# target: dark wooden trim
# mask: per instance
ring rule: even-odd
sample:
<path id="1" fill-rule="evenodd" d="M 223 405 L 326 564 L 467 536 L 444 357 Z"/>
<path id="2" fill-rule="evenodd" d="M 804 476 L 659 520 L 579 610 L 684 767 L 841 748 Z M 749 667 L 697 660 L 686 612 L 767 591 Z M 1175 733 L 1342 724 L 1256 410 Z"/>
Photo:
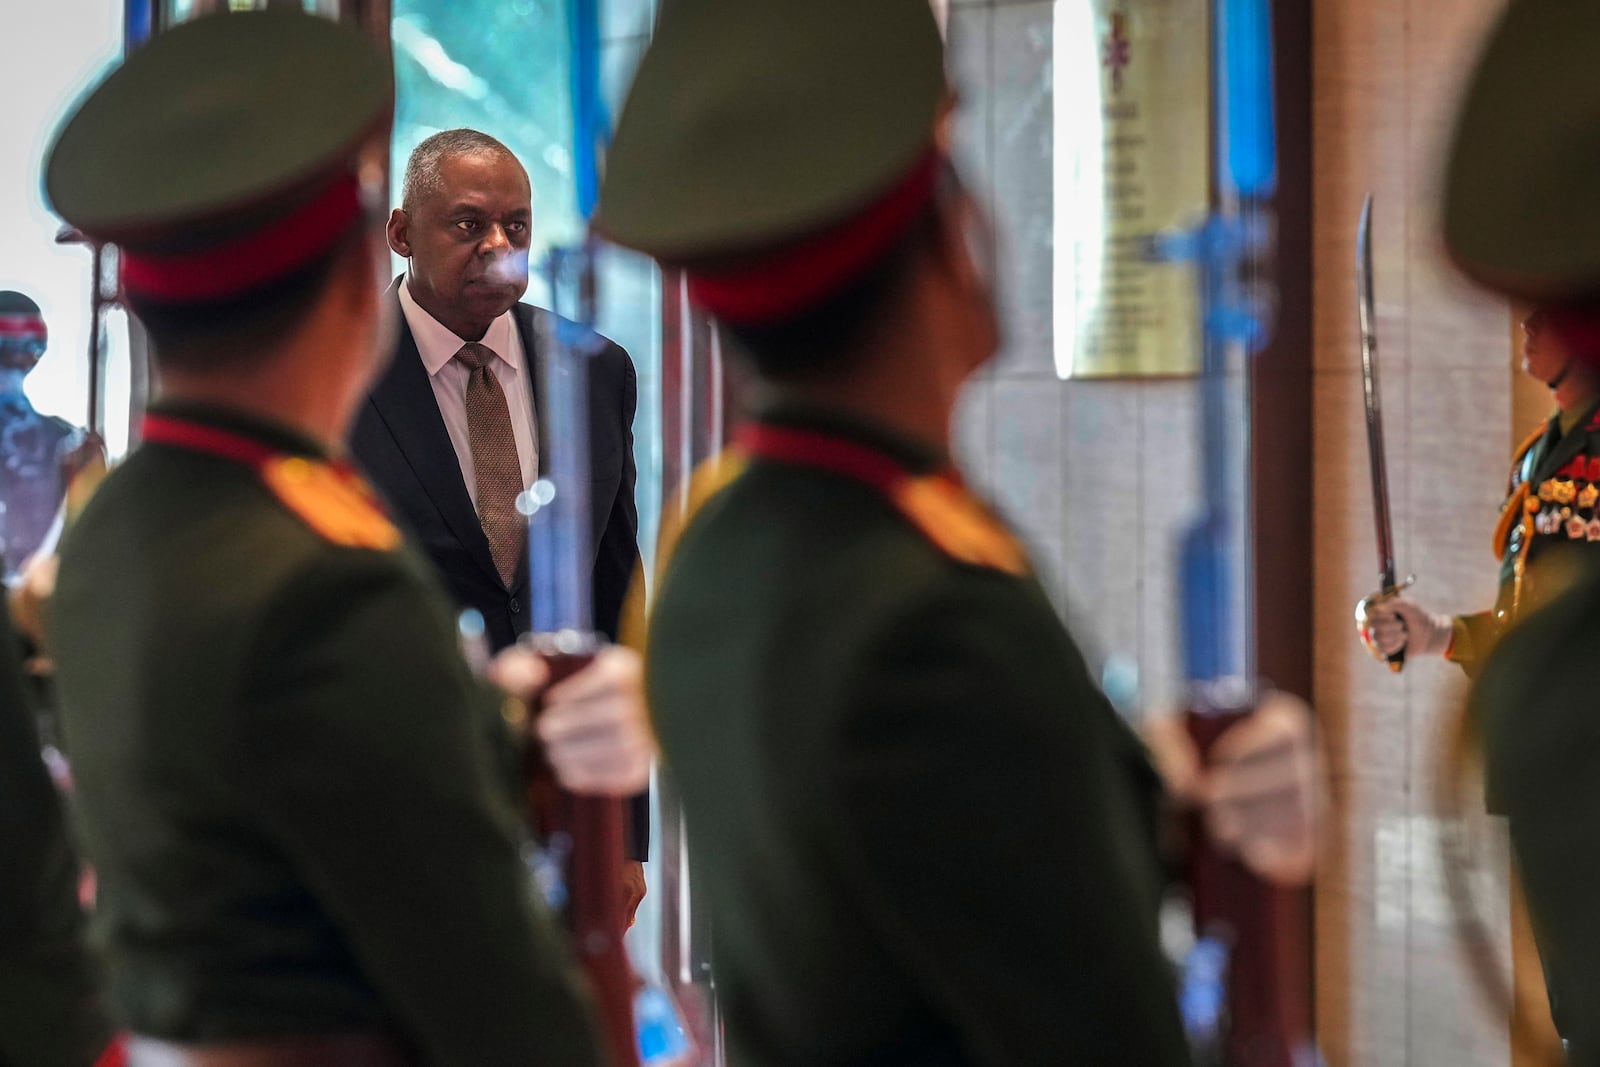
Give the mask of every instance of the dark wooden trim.
<path id="1" fill-rule="evenodd" d="M 1253 364 L 1251 407 L 1251 456 L 1254 496 L 1256 663 L 1259 675 L 1283 690 L 1310 699 L 1313 673 L 1313 490 L 1312 37 L 1312 0 L 1273 0 L 1279 187 L 1276 203 L 1277 239 L 1272 265 L 1278 300 L 1273 339 Z M 1313 959 L 1312 893 L 1283 894 L 1272 925 L 1292 935 L 1282 947 L 1281 972 L 1300 976 L 1284 994 L 1282 1007 L 1294 1013 L 1301 1033 L 1314 1033 L 1315 975 Z"/>
<path id="2" fill-rule="evenodd" d="M 1271 267 L 1277 294 L 1276 324 L 1270 342 L 1253 364 L 1251 410 L 1254 501 L 1256 646 L 1258 672 L 1282 689 L 1310 698 L 1312 682 L 1312 412 L 1312 282 L 1310 0 L 1281 0 L 1274 4 L 1279 186 L 1276 202 L 1277 240 Z"/>

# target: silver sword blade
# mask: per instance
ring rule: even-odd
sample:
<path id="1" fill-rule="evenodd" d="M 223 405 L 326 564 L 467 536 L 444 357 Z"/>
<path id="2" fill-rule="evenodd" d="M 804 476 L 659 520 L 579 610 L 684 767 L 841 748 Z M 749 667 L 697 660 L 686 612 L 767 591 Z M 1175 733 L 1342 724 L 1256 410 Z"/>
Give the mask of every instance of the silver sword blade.
<path id="1" fill-rule="evenodd" d="M 1361 214 L 1357 245 L 1358 310 L 1361 339 L 1362 370 L 1375 528 L 1381 588 L 1388 591 L 1396 586 L 1396 569 L 1390 513 L 1377 360 L 1377 342 L 1371 240 L 1372 195 L 1367 194 Z"/>

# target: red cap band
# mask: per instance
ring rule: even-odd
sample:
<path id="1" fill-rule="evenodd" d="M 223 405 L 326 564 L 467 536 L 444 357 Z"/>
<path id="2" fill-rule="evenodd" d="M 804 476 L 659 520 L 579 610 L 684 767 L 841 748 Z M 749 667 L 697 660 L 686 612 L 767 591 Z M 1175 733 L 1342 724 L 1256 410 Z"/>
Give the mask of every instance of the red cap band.
<path id="1" fill-rule="evenodd" d="M 0 313 L 0 338 L 33 337 L 43 338 L 47 336 L 46 325 L 42 318 L 32 314 L 8 314 Z"/>
<path id="2" fill-rule="evenodd" d="M 209 249 L 174 255 L 152 255 L 124 250 L 121 261 L 122 284 L 131 297 L 178 303 L 213 301 L 235 296 L 296 270 L 333 246 L 360 212 L 360 186 L 354 175 L 346 176 L 286 217 Z"/>
<path id="3" fill-rule="evenodd" d="M 724 321 L 740 325 L 777 321 L 797 313 L 827 297 L 867 269 L 910 227 L 932 194 L 943 156 L 934 148 L 919 159 L 909 174 L 871 206 L 822 232 L 785 247 L 763 261 L 736 270 L 719 273 L 688 272 L 687 282 L 690 299 Z"/>

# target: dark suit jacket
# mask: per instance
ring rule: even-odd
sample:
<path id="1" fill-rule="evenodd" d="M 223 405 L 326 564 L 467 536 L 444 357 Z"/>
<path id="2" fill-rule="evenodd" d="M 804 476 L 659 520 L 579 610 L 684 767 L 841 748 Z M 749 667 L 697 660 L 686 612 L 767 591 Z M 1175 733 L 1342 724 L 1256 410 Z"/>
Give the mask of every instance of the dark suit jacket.
<path id="1" fill-rule="evenodd" d="M 483 615 L 492 648 L 498 652 L 529 630 L 527 551 L 509 588 L 501 580 L 475 511 L 412 333 L 401 314 L 396 347 L 390 364 L 359 413 L 350 442 L 352 454 L 416 544 L 431 561 L 457 606 L 475 608 Z M 638 561 L 636 483 L 632 428 L 637 402 L 637 376 L 629 355 L 615 343 L 590 330 L 586 336 L 595 344 L 588 385 L 592 525 L 590 547 L 595 628 L 614 641 L 626 591 Z M 540 411 L 541 340 L 558 318 L 548 311 L 519 303 L 513 313 L 527 359 L 536 416 L 541 469 L 547 469 L 556 442 L 549 440 Z M 633 805 L 631 857 L 644 858 L 648 836 L 647 807 L 641 799 Z M 398 279 L 386 295 L 399 316 Z"/>

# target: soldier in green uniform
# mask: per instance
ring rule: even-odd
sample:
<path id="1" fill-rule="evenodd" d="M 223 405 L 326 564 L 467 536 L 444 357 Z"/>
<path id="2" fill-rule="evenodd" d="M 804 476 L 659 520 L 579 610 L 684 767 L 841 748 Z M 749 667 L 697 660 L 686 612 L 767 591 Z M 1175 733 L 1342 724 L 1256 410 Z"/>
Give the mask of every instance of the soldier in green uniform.
<path id="1" fill-rule="evenodd" d="M 95 1061 L 111 1034 L 98 997 L 97 979 L 81 942 L 82 920 L 78 902 L 78 866 L 67 836 L 60 800 L 43 762 L 31 705 L 24 692 L 18 655 L 19 641 L 11 626 L 4 598 L 0 598 L 0 785 L 0 1063 L 9 1067 L 85 1067 Z"/>
<path id="2" fill-rule="evenodd" d="M 759 409 L 722 471 L 731 478 L 690 519 L 662 576 L 648 631 L 647 684 L 664 756 L 680 786 L 714 926 L 714 966 L 725 1005 L 731 1062 L 743 1064 L 1177 1064 L 1188 1060 L 1170 972 L 1156 939 L 1162 869 L 1154 842 L 1162 785 L 1142 746 L 1099 692 L 1013 535 L 965 486 L 947 451 L 959 387 L 998 347 L 987 224 L 945 154 L 950 99 L 940 36 L 926 0 L 813 0 L 799 5 L 679 0 L 665 6 L 614 135 L 596 223 L 608 237 L 687 271 L 691 298 L 715 315 L 758 379 Z"/>
<path id="3" fill-rule="evenodd" d="M 1493 555 L 1500 561 L 1499 592 L 1493 609 L 1455 616 L 1435 614 L 1407 596 L 1380 601 L 1369 610 L 1358 607 L 1363 636 L 1375 652 L 1385 657 L 1403 649 L 1409 657 L 1441 654 L 1475 676 L 1500 635 L 1524 612 L 1553 594 L 1573 567 L 1588 559 L 1600 559 L 1600 373 L 1593 367 L 1597 339 L 1586 338 L 1565 307 L 1537 305 L 1524 319 L 1523 370 L 1549 387 L 1557 410 L 1520 445 L 1513 456 L 1506 497 L 1492 540 Z"/>
<path id="4" fill-rule="evenodd" d="M 1600 372 L 1600 209 L 1593 190 L 1595 148 L 1600 145 L 1600 86 L 1592 77 L 1594 41 L 1600 40 L 1600 6 L 1566 0 L 1520 0 L 1506 6 L 1468 82 L 1445 167 L 1443 224 L 1446 243 L 1455 263 L 1482 286 L 1543 308 L 1546 322 L 1591 375 Z M 1594 766 L 1600 747 L 1600 707 L 1593 678 L 1600 645 L 1600 576 L 1587 558 L 1571 586 L 1517 621 L 1488 658 L 1471 698 L 1471 713 L 1481 734 L 1490 802 L 1508 816 L 1512 843 L 1559 1028 L 1575 1064 L 1600 1065 L 1600 818 L 1600 782 Z M 1542 484 L 1530 489 L 1524 515 L 1547 516 L 1552 509 Z M 1595 476 L 1573 470 L 1558 486 L 1593 484 Z M 1562 507 L 1592 507 L 1593 493 Z M 1593 429 L 1575 424 L 1565 432 L 1581 436 Z"/>
<path id="5" fill-rule="evenodd" d="M 479 683 L 461 656 L 443 593 L 336 448 L 386 349 L 379 286 L 387 261 L 376 211 L 392 93 L 384 59 L 356 30 L 293 11 L 211 15 L 182 25 L 141 48 L 76 108 L 49 150 L 45 187 L 57 211 L 92 238 L 119 244 L 126 298 L 149 332 L 163 393 L 144 422 L 141 446 L 102 484 L 65 540 L 50 625 L 84 846 L 99 875 L 95 935 L 105 958 L 111 1000 L 136 1065 L 593 1064 L 598 1051 L 587 1005 L 561 936 L 532 894 L 513 799 L 520 760 L 520 706 Z M 538 731 L 558 775 L 570 787 L 617 795 L 642 787 L 650 755 L 630 654 L 617 653 L 548 693 Z M 511 665 L 534 688 L 543 665 L 525 658 Z"/>

